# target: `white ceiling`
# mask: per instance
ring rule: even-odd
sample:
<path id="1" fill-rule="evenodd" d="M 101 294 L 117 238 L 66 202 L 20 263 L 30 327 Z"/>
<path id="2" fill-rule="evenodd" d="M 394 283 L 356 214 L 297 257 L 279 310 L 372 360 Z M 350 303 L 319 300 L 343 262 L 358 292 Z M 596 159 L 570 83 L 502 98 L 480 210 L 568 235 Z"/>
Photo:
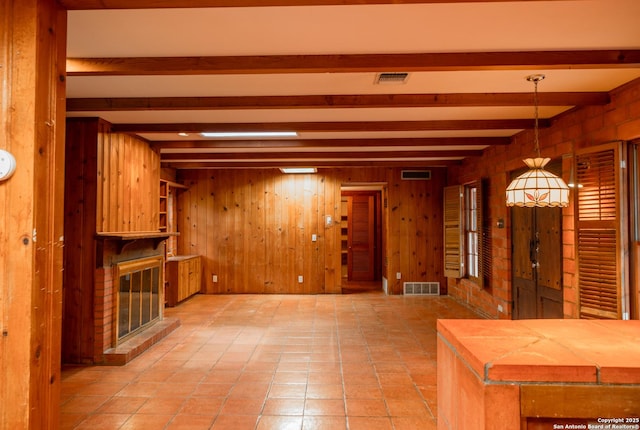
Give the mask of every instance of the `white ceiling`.
<path id="1" fill-rule="evenodd" d="M 138 135 L 160 145 L 164 163 L 177 168 L 280 165 L 288 163 L 323 165 L 389 163 L 436 165 L 478 154 L 459 150 L 481 150 L 493 142 L 441 142 L 438 138 L 508 137 L 520 132 L 521 128 L 492 128 L 490 124 L 470 130 L 454 126 L 392 127 L 395 131 L 377 131 L 373 123 L 524 119 L 533 118 L 533 105 L 528 101 L 519 105 L 488 103 L 473 105 L 439 104 L 405 107 L 391 99 L 380 106 L 333 107 L 330 101 L 320 105 L 297 107 L 290 101 L 271 109 L 260 106 L 274 96 L 339 95 L 419 95 L 533 93 L 533 84 L 524 77 L 540 72 L 547 76 L 539 85 L 541 100 L 544 93 L 608 92 L 640 76 L 640 61 L 617 64 L 559 64 L 524 65 L 420 67 L 382 59 L 379 71 L 373 66 L 344 72 L 333 63 L 354 55 L 400 54 L 497 53 L 506 54 L 569 51 L 633 50 L 636 60 L 640 49 L 640 0 L 609 0 L 446 2 L 304 6 L 305 1 L 293 2 L 301 6 L 128 9 L 99 9 L 119 0 L 60 0 L 68 9 L 68 65 L 67 94 L 68 100 L 94 98 L 107 105 L 136 98 L 148 103 L 157 102 L 156 108 L 112 109 L 86 106 L 69 110 L 68 116 L 102 117 L 125 131 L 141 130 Z M 212 139 L 203 140 L 193 131 L 215 125 L 244 125 L 248 127 L 276 123 L 313 131 L 299 131 L 299 138 L 269 148 L 267 140 L 211 143 Z M 255 57 L 256 69 L 214 71 L 208 69 L 168 72 L 162 66 L 178 57 L 193 57 L 196 65 L 216 57 Z M 188 108 L 170 108 L 173 97 L 184 103 L 199 97 L 257 97 L 249 107 L 221 108 L 217 104 Z M 120 63 L 123 58 L 142 62 L 147 57 L 163 57 L 156 68 L 142 72 L 125 71 L 115 75 L 100 67 Z M 405 65 L 410 74 L 405 84 L 375 84 L 377 72 L 402 71 Z M 262 64 L 283 59 L 279 56 L 296 56 L 300 63 L 292 70 L 265 71 Z M 540 105 L 540 117 L 546 120 L 572 108 L 573 104 Z M 101 58 L 90 72 L 78 73 L 73 59 Z M 304 69 L 309 56 L 327 56 L 327 72 L 316 66 L 310 71 Z M 187 137 L 178 136 L 176 128 L 194 124 Z M 127 7 L 164 3 L 130 0 Z M 235 157 L 220 160 L 219 153 L 238 153 Z M 351 139 L 354 144 L 334 143 L 328 143 L 336 139 Z M 367 124 L 341 128 L 343 122 Z M 182 2 L 165 0 L 164 4 L 175 6 Z M 194 165 L 193 153 L 203 153 Z M 98 8 L 90 10 L 71 10 L 86 7 Z M 259 152 L 261 157 L 244 157 Z M 314 123 L 314 127 L 302 127 L 306 123 Z M 316 145 L 306 139 L 318 139 Z M 379 154 L 366 154 L 373 149 Z"/>

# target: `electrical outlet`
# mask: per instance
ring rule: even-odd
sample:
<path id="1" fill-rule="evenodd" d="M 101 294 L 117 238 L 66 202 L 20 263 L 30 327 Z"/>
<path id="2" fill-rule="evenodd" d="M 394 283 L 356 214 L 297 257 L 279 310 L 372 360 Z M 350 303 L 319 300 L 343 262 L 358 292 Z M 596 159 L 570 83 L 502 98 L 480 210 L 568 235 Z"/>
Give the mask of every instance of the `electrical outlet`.
<path id="1" fill-rule="evenodd" d="M 497 308 L 498 312 L 502 313 L 503 312 L 503 308 L 502 305 L 498 305 Z"/>
<path id="2" fill-rule="evenodd" d="M 403 277 L 401 277 L 401 272 L 397 272 L 396 275 L 396 279 L 399 280 Z"/>
<path id="3" fill-rule="evenodd" d="M 317 236 L 316 234 L 312 234 L 312 239 L 311 237 L 312 242 L 316 242 L 317 240 Z"/>
<path id="4" fill-rule="evenodd" d="M 213 276 L 212 274 L 212 281 L 213 283 L 217 283 L 218 281 L 218 276 L 214 274 Z"/>
<path id="5" fill-rule="evenodd" d="M 301 275 L 299 276 L 298 277 L 298 283 L 303 283 L 303 276 Z"/>

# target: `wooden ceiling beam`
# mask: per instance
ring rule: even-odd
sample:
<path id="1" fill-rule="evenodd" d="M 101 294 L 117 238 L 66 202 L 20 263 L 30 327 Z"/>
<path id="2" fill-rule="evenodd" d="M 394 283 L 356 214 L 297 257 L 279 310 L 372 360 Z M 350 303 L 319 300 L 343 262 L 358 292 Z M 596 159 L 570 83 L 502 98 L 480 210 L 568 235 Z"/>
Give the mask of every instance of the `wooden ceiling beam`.
<path id="1" fill-rule="evenodd" d="M 442 160 L 444 159 L 403 161 L 393 160 L 382 160 L 366 161 L 356 159 L 347 161 L 290 161 L 266 161 L 244 162 L 227 161 L 215 162 L 188 162 L 180 163 L 162 162 L 162 167 L 181 169 L 233 169 L 240 168 L 242 169 L 253 168 L 302 167 L 333 168 L 348 167 L 389 167 L 412 168 L 430 168 L 455 166 L 461 164 L 461 160 Z"/>
<path id="2" fill-rule="evenodd" d="M 170 133 L 227 132 L 277 131 L 320 132 L 339 131 L 343 132 L 354 131 L 416 131 L 439 130 L 490 130 L 507 129 L 512 130 L 534 128 L 534 119 L 509 119 L 489 120 L 450 120 L 418 121 L 385 121 L 337 122 L 280 122 L 258 123 L 179 123 L 113 124 L 111 128 L 113 132 L 138 133 Z M 540 119 L 539 128 L 548 128 L 552 122 L 547 119 Z"/>
<path id="3" fill-rule="evenodd" d="M 482 155 L 482 150 L 411 151 L 374 151 L 364 147 L 362 151 L 352 151 L 342 152 L 338 151 L 316 152 L 270 152 L 214 153 L 175 153 L 161 155 L 161 161 L 165 162 L 188 161 L 250 160 L 287 160 L 291 159 L 296 160 L 301 160 L 354 159 L 365 159 L 369 160 L 380 159 L 431 158 L 450 158 L 476 156 Z"/>
<path id="4" fill-rule="evenodd" d="M 579 50 L 572 51 L 463 52 L 457 53 L 368 54 L 342 55 L 293 55 L 247 56 L 181 57 L 70 58 L 67 59 L 67 76 L 163 75 L 242 74 L 307 73 L 398 72 L 435 71 L 501 70 L 526 69 L 579 69 L 636 67 L 640 65 L 640 50 Z"/>
<path id="5" fill-rule="evenodd" d="M 448 137 L 444 138 L 396 138 L 374 139 L 302 139 L 280 140 L 199 140 L 177 141 L 157 141 L 149 143 L 156 150 L 177 149 L 181 150 L 190 149 L 229 149 L 252 148 L 258 149 L 267 148 L 288 148 L 292 149 L 309 148 L 370 147 L 398 147 L 451 146 L 478 146 L 482 147 L 498 145 L 508 145 L 512 140 L 508 137 Z"/>
<path id="6" fill-rule="evenodd" d="M 217 7 L 261 7 L 284 6 L 313 6 L 336 5 L 370 5 L 393 4 L 449 4 L 483 2 L 505 2 L 514 0 L 192 0 L 188 1 L 182 0 L 58 0 L 60 4 L 68 10 L 113 9 L 134 9 L 157 8 L 194 8 Z M 519 0 L 523 1 L 544 1 L 542 0 Z"/>
<path id="7" fill-rule="evenodd" d="M 431 107 L 470 107 L 493 106 L 527 106 L 535 104 L 533 93 L 462 93 L 444 94 L 388 94 L 366 95 L 316 95 L 294 96 L 251 96 L 229 97 L 141 97 L 119 98 L 68 98 L 66 107 L 68 112 L 91 111 L 136 111 L 159 110 L 203 110 L 282 109 L 362 108 Z M 543 106 L 569 106 L 602 105 L 610 103 L 610 95 L 605 92 L 548 92 L 539 94 L 539 104 Z"/>

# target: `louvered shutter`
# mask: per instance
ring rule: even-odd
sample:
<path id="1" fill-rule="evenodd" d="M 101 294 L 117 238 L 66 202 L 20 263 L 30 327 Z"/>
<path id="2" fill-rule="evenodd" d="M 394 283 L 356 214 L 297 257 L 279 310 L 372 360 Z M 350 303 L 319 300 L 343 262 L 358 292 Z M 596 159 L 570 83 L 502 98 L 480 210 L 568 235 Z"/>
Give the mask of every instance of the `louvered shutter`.
<path id="1" fill-rule="evenodd" d="M 622 224 L 622 214 L 625 206 L 621 191 L 622 176 L 622 150 L 620 142 L 588 149 L 576 155 L 576 179 L 580 186 L 577 190 L 576 233 L 578 260 L 578 280 L 580 307 L 580 318 L 621 319 L 623 310 L 623 288 L 627 284 L 625 279 L 626 269 L 623 235 L 625 230 Z"/>
<path id="2" fill-rule="evenodd" d="M 478 198 L 479 214 L 478 224 L 480 227 L 480 241 L 479 245 L 480 249 L 479 257 L 480 261 L 480 278 L 479 283 L 480 287 L 491 287 L 492 261 L 492 251 L 491 226 L 487 213 L 489 208 L 487 200 L 488 196 L 488 192 L 484 192 L 489 189 L 488 179 L 484 179 L 479 182 L 479 194 Z"/>
<path id="3" fill-rule="evenodd" d="M 463 274 L 463 269 L 462 265 L 463 259 L 463 234 L 462 193 L 463 190 L 461 186 L 444 187 L 444 275 L 447 277 L 460 278 Z"/>

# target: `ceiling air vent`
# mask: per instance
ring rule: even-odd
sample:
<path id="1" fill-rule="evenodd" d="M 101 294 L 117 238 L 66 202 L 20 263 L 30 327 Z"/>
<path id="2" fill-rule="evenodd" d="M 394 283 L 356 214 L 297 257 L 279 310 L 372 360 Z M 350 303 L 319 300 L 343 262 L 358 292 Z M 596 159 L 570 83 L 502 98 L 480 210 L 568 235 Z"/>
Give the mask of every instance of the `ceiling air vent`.
<path id="1" fill-rule="evenodd" d="M 407 79 L 408 79 L 409 73 L 405 72 L 386 72 L 384 73 L 380 73 L 377 75 L 375 83 L 378 84 L 402 84 L 406 83 Z"/>
<path id="2" fill-rule="evenodd" d="M 401 180 L 431 180 L 431 170 L 402 170 L 401 175 Z"/>

